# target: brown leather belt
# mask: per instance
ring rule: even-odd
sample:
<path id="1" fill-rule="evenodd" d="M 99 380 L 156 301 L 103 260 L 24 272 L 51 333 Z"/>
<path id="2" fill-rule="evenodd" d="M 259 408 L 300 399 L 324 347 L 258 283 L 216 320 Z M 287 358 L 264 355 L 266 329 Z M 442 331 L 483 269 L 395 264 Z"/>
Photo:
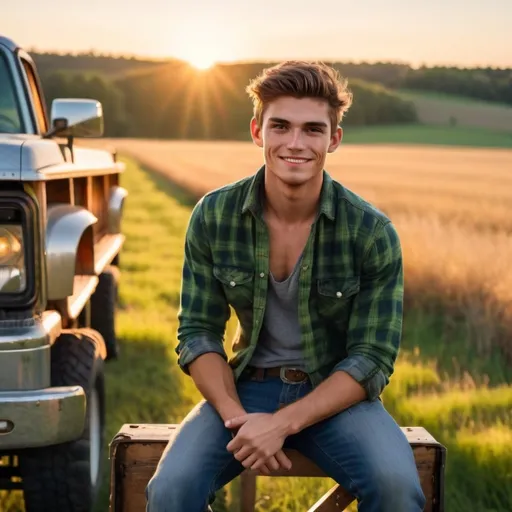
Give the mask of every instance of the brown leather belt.
<path id="1" fill-rule="evenodd" d="M 296 383 L 306 382 L 309 378 L 307 373 L 298 369 L 287 367 L 257 368 L 258 367 L 247 366 L 243 373 L 247 375 L 252 380 L 262 381 L 267 377 L 281 377 L 283 382 Z"/>

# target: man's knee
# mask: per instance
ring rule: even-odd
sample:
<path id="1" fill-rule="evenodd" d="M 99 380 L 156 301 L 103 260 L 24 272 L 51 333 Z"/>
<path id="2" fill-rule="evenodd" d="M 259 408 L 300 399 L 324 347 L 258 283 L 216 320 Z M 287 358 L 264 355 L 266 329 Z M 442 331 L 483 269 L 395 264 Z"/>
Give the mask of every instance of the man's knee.
<path id="1" fill-rule="evenodd" d="M 406 512 L 424 510 L 426 500 L 422 489 L 417 471 L 410 471 L 405 468 L 394 468 L 390 466 L 374 473 L 368 483 L 368 493 L 366 498 L 372 502 L 381 504 L 379 510 L 398 512 Z"/>
<path id="2" fill-rule="evenodd" d="M 180 502 L 181 498 L 179 494 L 182 489 L 181 482 L 174 482 L 171 477 L 164 477 L 162 474 L 156 473 L 149 481 L 146 488 L 147 512 L 162 512 L 166 511 L 170 512 L 175 509 L 174 507 Z"/>
<path id="3" fill-rule="evenodd" d="M 201 488 L 200 478 L 195 474 L 190 474 L 181 466 L 173 470 L 167 466 L 165 472 L 156 472 L 148 483 L 146 488 L 147 512 L 173 512 L 181 510 L 186 510 L 188 506 L 197 508 L 197 503 L 206 503 L 208 496 L 208 492 Z"/>

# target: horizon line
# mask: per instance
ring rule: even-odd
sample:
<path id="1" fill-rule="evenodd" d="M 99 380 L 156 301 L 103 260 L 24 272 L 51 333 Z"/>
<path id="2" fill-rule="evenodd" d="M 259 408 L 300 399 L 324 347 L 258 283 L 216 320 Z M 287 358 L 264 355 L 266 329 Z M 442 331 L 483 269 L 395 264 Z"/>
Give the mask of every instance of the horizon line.
<path id="1" fill-rule="evenodd" d="M 312 62 L 317 62 L 362 65 L 360 64 L 366 64 L 372 65 L 379 64 L 387 64 L 408 66 L 413 69 L 426 68 L 443 68 L 507 70 L 512 69 L 512 63 L 508 65 L 475 64 L 471 66 L 463 64 L 456 64 L 424 63 L 414 64 L 405 60 L 393 59 L 386 60 L 378 59 L 372 60 L 368 59 L 358 60 L 350 60 L 327 58 L 314 58 L 289 57 L 285 58 L 257 58 L 235 59 L 217 59 L 213 65 L 258 64 L 275 63 L 290 60 L 302 60 Z M 75 57 L 84 56 L 106 57 L 117 59 L 129 59 L 148 62 L 163 63 L 171 61 L 178 61 L 187 64 L 191 63 L 186 59 L 171 55 L 165 56 L 135 53 L 122 53 L 92 48 L 88 50 L 66 50 L 44 49 L 31 46 L 23 48 L 30 54 L 49 54 L 61 56 L 71 56 Z"/>

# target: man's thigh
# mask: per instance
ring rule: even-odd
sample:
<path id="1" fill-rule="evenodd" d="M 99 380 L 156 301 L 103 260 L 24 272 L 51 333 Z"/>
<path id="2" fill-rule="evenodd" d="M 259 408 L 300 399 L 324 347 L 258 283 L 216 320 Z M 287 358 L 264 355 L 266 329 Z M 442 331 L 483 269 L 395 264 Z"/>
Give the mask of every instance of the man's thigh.
<path id="1" fill-rule="evenodd" d="M 156 480 L 168 482 L 175 481 L 183 481 L 184 486 L 191 479 L 195 479 L 197 486 L 203 489 L 208 488 L 211 494 L 222 487 L 241 473 L 245 467 L 225 448 L 232 438 L 232 433 L 224 425 L 223 420 L 211 404 L 202 399 L 188 414 L 183 420 L 178 428 L 176 433 L 165 449 L 160 460 L 154 476 Z M 273 412 L 277 410 L 282 383 L 273 381 L 261 382 L 246 381 L 238 384 L 238 394 L 243 407 L 248 413 L 257 412 Z"/>
<path id="2" fill-rule="evenodd" d="M 412 502 L 422 501 L 421 492 L 414 455 L 407 439 L 396 422 L 386 410 L 379 400 L 371 402 L 363 401 L 350 408 L 307 428 L 294 437 L 293 446 L 315 462 L 323 471 L 359 499 L 378 493 L 386 492 L 397 486 L 396 492 L 401 493 L 402 486 L 409 489 Z M 376 489 L 380 485 L 386 489 Z"/>
<path id="3" fill-rule="evenodd" d="M 180 424 L 175 434 L 166 447 L 161 457 L 153 478 L 171 485 L 176 486 L 178 482 L 182 482 L 182 488 L 189 482 L 194 481 L 198 489 L 207 494 L 211 492 L 210 488 L 219 474 L 225 473 L 231 469 L 234 479 L 237 469 L 233 463 L 236 459 L 225 449 L 231 438 L 230 432 L 225 428 L 221 419 L 214 408 L 203 399 L 188 414 Z"/>

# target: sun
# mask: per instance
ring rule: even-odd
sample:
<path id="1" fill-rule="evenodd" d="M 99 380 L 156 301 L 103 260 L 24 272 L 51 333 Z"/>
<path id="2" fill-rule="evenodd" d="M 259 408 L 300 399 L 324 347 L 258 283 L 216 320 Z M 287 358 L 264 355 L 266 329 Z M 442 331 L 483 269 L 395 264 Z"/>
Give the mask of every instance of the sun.
<path id="1" fill-rule="evenodd" d="M 214 66 L 216 62 L 214 58 L 207 55 L 198 55 L 196 56 L 192 56 L 187 59 L 190 64 L 194 67 L 199 70 L 205 70 L 209 69 Z"/>
<path id="2" fill-rule="evenodd" d="M 239 60 L 239 51 L 243 45 L 239 37 L 234 38 L 234 33 L 218 29 L 227 22 L 223 10 L 219 9 L 211 12 L 209 16 L 198 16 L 190 10 L 190 16 L 180 17 L 180 23 L 174 27 L 165 45 L 167 55 L 187 63 L 196 70 L 203 71 L 219 67 L 226 63 L 231 63 Z"/>

